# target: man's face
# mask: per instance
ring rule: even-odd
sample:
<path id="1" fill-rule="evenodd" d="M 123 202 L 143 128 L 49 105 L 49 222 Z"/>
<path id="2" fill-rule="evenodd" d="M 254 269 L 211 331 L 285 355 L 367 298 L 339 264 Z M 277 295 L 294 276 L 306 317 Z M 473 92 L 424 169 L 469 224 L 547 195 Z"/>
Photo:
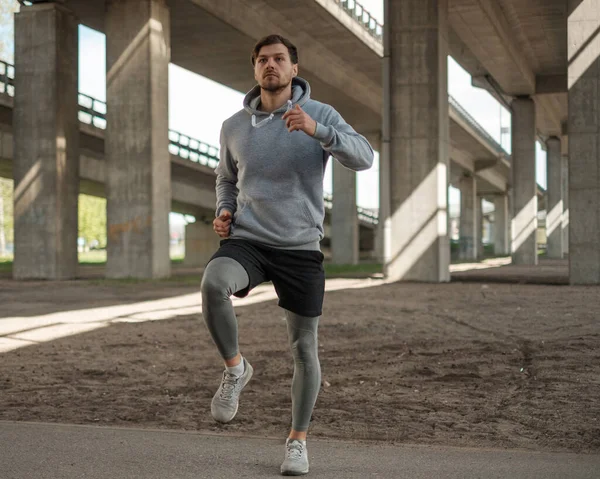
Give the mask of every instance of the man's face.
<path id="1" fill-rule="evenodd" d="M 275 44 L 262 47 L 256 59 L 254 70 L 256 80 L 262 89 L 273 92 L 279 91 L 284 89 L 289 85 L 293 78 L 297 76 L 298 72 L 298 64 L 292 64 L 287 47 L 282 44 Z"/>

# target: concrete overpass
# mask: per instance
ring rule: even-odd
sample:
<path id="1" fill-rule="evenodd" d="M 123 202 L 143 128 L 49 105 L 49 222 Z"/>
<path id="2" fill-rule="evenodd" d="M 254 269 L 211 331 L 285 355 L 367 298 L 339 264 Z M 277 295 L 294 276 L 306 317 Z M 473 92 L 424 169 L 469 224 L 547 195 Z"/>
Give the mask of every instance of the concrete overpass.
<path id="1" fill-rule="evenodd" d="M 575 284 L 600 284 L 600 224 L 597 220 L 600 210 L 600 178 L 597 174 L 599 164 L 597 107 L 598 57 L 598 31 L 600 27 L 600 4 L 590 0 L 525 0 L 450 0 L 447 5 L 448 26 L 464 46 L 455 57 L 472 76 L 475 84 L 484 87 L 511 108 L 513 116 L 513 262 L 523 264 L 535 264 L 537 260 L 532 229 L 535 206 L 531 185 L 535 172 L 533 135 L 546 141 L 548 152 L 547 232 L 548 236 L 548 256 L 561 259 L 568 251 L 570 266 L 570 283 Z M 443 2 L 437 2 L 440 9 L 447 10 Z"/>
<path id="2" fill-rule="evenodd" d="M 106 148 L 109 226 L 121 232 L 109 244 L 108 276 L 162 276 L 169 273 L 164 232 L 171 194 L 170 167 L 163 159 L 166 153 L 168 61 L 244 92 L 253 84 L 248 55 L 254 42 L 267 32 L 279 31 L 299 46 L 301 75 L 311 82 L 317 99 L 331 103 L 382 152 L 382 201 L 384 217 L 381 234 L 387 272 L 391 277 L 437 281 L 448 279 L 449 249 L 447 239 L 447 186 L 450 177 L 479 177 L 480 192 L 506 193 L 509 184 L 506 161 L 489 149 L 483 157 L 461 144 L 461 134 L 450 135 L 456 126 L 446 92 L 446 57 L 449 52 L 462 63 L 477 57 L 466 53 L 464 41 L 445 23 L 447 2 L 432 10 L 413 0 L 407 1 L 401 15 L 390 14 L 398 5 L 389 5 L 388 17 L 401 20 L 400 37 L 393 22 L 383 30 L 388 41 L 382 43 L 381 28 L 351 1 L 317 0 L 302 2 L 271 0 L 139 0 L 124 2 L 97 0 L 69 0 L 27 7 L 16 18 L 17 97 L 15 101 L 15 155 L 18 160 L 17 184 L 21 184 L 36 167 L 35 160 L 47 140 L 58 146 L 42 152 L 55 166 L 59 157 L 72 167 L 77 161 L 78 126 L 76 122 L 76 26 L 79 21 L 107 34 L 107 115 Z M 66 210 L 58 205 L 73 203 L 73 188 L 67 188 L 48 202 L 39 195 L 22 195 L 22 216 L 15 219 L 18 236 L 31 239 L 40 228 L 50 230 L 57 219 L 64 227 L 55 242 L 48 242 L 56 262 L 40 274 L 32 255 L 15 258 L 15 277 L 44 274 L 59 278 L 71 274 L 75 260 L 66 232 L 73 227 Z M 332 239 L 341 238 L 340 247 L 352 261 L 358 241 L 354 199 L 355 177 L 340 168 L 334 170 L 334 189 L 344 191 L 344 201 L 335 201 Z M 72 169 L 54 167 L 43 171 L 43 184 L 73 184 Z M 19 250 L 43 251 L 42 246 L 27 239 Z M 25 138 L 33 130 L 40 141 L 31 146 Z M 131 224 L 144 223 L 139 234 L 131 234 Z M 46 104 L 41 122 L 34 105 Z M 434 41 L 422 31 L 443 37 L 443 42 Z M 55 92 L 42 87 L 50 83 L 59 86 Z M 33 31 L 46 41 L 40 42 L 27 33 Z M 390 46 L 390 37 L 398 44 Z"/>

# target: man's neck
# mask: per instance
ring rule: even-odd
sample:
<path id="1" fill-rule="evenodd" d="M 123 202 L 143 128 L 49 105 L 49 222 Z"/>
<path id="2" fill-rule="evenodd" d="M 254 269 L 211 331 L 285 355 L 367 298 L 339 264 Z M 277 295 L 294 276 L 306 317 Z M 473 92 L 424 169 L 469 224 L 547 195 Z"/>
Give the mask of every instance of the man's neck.
<path id="1" fill-rule="evenodd" d="M 283 106 L 286 102 L 292 98 L 292 93 L 291 84 L 284 89 L 279 91 L 274 92 L 268 91 L 261 89 L 261 97 L 260 110 L 266 112 L 271 113 L 276 110 Z"/>

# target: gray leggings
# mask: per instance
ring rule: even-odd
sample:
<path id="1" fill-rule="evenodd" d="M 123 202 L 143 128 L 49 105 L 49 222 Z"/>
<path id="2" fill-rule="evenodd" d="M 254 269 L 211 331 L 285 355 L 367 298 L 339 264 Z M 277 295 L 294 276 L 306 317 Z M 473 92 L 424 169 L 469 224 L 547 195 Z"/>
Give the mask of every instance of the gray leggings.
<path id="1" fill-rule="evenodd" d="M 248 286 L 249 279 L 244 267 L 231 258 L 219 257 L 211 261 L 205 269 L 201 286 L 203 316 L 209 331 L 221 355 L 225 360 L 234 358 L 239 353 L 237 321 L 231 301 L 230 296 Z M 321 373 L 318 355 L 318 343 L 317 332 L 319 317 L 304 317 L 286 310 L 288 336 L 294 360 L 294 372 L 292 384 L 292 428 L 297 431 L 307 431 L 312 413 L 319 391 L 321 380 Z"/>

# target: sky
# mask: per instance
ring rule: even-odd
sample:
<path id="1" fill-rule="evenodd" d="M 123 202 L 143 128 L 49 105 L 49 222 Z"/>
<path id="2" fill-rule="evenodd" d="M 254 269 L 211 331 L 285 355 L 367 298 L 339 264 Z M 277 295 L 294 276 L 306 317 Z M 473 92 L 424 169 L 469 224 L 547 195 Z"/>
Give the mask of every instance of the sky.
<path id="1" fill-rule="evenodd" d="M 220 130 L 222 122 L 241 108 L 244 93 L 233 90 L 172 64 L 169 67 L 169 128 L 218 147 Z M 470 76 L 449 56 L 448 65 L 448 92 L 510 153 L 510 134 L 504 134 L 501 140 L 501 127 L 510 127 L 510 114 L 486 91 L 471 86 Z M 105 64 L 105 35 L 81 25 L 79 31 L 80 44 L 79 53 L 79 91 L 102 101 L 106 101 Z M 379 171 L 378 154 L 376 154 L 376 161 L 371 169 L 357 174 L 357 202 L 359 206 L 370 208 L 378 208 L 378 179 Z M 538 141 L 537 148 L 537 180 L 542 186 L 546 187 L 546 156 Z M 383 0 L 361 0 L 360 2 L 379 22 L 383 23 Z M 324 189 L 329 193 L 332 189 L 331 166 L 329 166 L 324 181 Z M 450 188 L 450 202 L 453 206 L 461 201 L 458 190 Z M 2 25 L 0 29 L 0 37 L 12 36 L 12 28 Z M 247 75 L 253 75 L 250 66 Z"/>

